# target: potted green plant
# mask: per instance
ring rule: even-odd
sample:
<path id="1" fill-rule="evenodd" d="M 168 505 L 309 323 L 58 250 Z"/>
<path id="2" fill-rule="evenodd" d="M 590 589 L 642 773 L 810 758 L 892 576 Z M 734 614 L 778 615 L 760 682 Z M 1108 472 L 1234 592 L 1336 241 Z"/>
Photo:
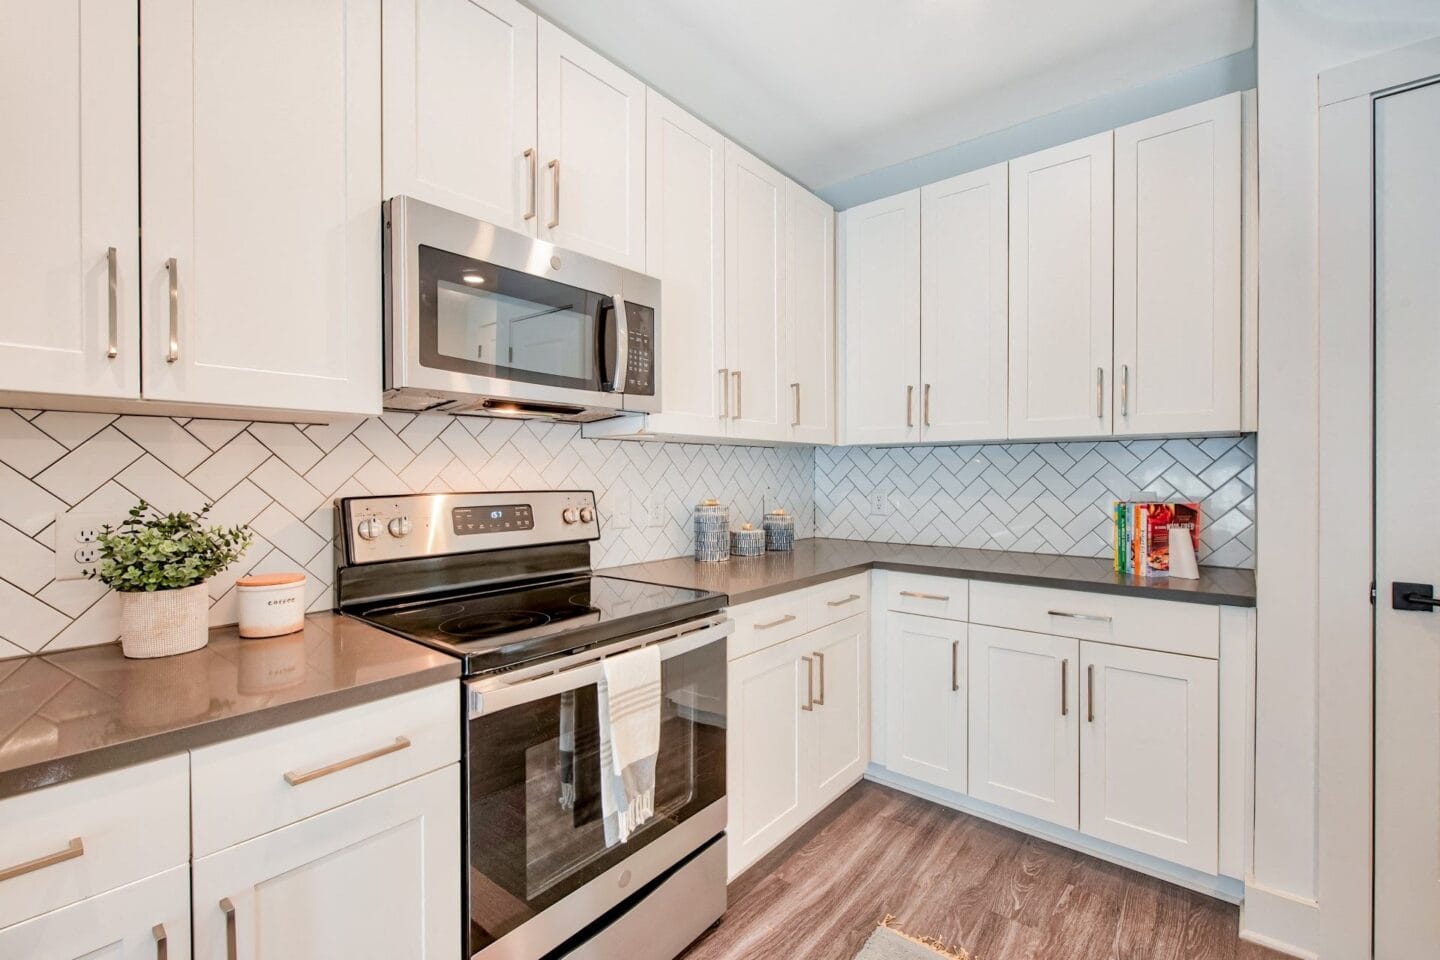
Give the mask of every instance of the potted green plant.
<path id="1" fill-rule="evenodd" d="M 162 515 L 142 499 L 119 527 L 104 526 L 98 538 L 101 562 L 93 575 L 120 594 L 122 651 L 129 658 L 160 657 L 197 650 L 208 642 L 208 599 L 205 582 L 235 562 L 249 546 L 253 535 L 245 524 L 227 528 L 204 524 L 212 506 L 208 503 L 197 513 L 181 511 Z"/>

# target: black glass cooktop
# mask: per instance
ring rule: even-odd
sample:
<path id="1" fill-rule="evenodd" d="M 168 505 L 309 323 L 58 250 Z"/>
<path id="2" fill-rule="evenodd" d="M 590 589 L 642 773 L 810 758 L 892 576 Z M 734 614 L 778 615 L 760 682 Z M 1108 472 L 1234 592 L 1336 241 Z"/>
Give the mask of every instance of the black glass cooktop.
<path id="1" fill-rule="evenodd" d="M 590 576 L 542 582 L 526 586 L 385 604 L 357 613 L 363 619 L 395 633 L 464 658 L 466 675 L 506 670 L 604 642 L 616 640 L 721 610 L 727 598 L 722 594 L 599 576 Z"/>

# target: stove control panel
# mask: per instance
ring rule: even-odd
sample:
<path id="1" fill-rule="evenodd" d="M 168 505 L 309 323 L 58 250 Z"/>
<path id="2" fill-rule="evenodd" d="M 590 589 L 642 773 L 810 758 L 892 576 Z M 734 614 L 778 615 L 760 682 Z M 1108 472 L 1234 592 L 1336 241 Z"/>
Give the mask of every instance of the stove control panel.
<path id="1" fill-rule="evenodd" d="M 599 523 L 595 497 L 592 491 L 557 491 L 427 494 L 408 494 L 391 497 L 356 497 L 337 500 L 337 514 L 346 565 L 599 539 Z"/>

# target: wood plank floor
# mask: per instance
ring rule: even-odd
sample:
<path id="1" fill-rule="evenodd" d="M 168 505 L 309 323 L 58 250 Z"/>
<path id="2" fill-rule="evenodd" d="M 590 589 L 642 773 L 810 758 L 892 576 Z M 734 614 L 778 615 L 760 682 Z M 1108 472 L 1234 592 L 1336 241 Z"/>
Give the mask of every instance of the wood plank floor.
<path id="1" fill-rule="evenodd" d="M 726 918 L 682 956 L 687 960 L 851 960 L 882 917 L 892 913 L 908 934 L 943 938 L 968 950 L 975 960 L 1282 960 L 1282 955 L 1238 940 L 1238 908 L 1187 890 L 877 784 L 862 782 L 731 884 Z"/>

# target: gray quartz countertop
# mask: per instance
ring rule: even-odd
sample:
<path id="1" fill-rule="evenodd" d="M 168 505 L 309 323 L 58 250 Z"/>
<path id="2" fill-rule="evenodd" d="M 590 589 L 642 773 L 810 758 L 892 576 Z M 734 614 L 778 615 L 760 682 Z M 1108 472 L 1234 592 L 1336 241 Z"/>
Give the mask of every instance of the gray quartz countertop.
<path id="1" fill-rule="evenodd" d="M 0 661 L 0 798 L 239 736 L 459 677 L 460 661 L 339 614 L 325 613 L 308 616 L 303 632 L 267 639 L 241 639 L 235 627 L 215 628 L 205 649 L 170 657 L 131 661 L 113 644 Z"/>
<path id="2" fill-rule="evenodd" d="M 1256 604 L 1254 571 L 1233 568 L 1201 567 L 1199 580 L 1142 578 L 1115 573 L 1110 560 L 1042 554 L 817 538 L 796 541 L 794 551 L 706 564 L 686 557 L 628 565 L 599 571 L 605 575 L 725 593 L 735 605 L 872 569 L 882 569 L 1096 592 L 1144 596 L 1181 602 L 1252 607 Z"/>

